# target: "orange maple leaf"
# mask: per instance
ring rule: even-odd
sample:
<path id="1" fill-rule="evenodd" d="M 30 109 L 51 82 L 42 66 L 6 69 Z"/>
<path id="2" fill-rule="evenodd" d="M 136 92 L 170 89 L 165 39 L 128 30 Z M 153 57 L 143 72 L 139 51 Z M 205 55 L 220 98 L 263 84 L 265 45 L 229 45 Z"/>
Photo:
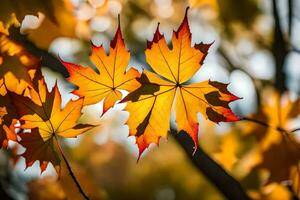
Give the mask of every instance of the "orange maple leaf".
<path id="1" fill-rule="evenodd" d="M 74 100 L 69 101 L 63 109 L 61 109 L 61 96 L 56 83 L 51 92 L 48 91 L 43 78 L 39 79 L 35 79 L 33 84 L 35 90 L 31 89 L 30 98 L 24 96 L 9 92 L 9 94 L 12 98 L 12 102 L 20 116 L 23 116 L 19 119 L 21 123 L 20 128 L 23 129 L 31 129 L 31 133 L 23 133 L 19 134 L 21 138 L 20 144 L 24 146 L 26 150 L 23 155 L 26 161 L 26 167 L 31 166 L 36 160 L 40 161 L 41 173 L 46 169 L 49 162 L 52 162 L 59 175 L 60 169 L 60 160 L 57 154 L 57 141 L 56 136 L 60 136 L 68 138 L 71 137 L 75 137 L 85 132 L 94 127 L 93 125 L 83 124 L 76 124 L 77 121 L 81 115 L 81 111 L 83 104 L 83 98 L 73 101 Z"/>
<path id="2" fill-rule="evenodd" d="M 254 136 L 258 142 L 257 146 L 262 158 L 255 168 L 256 169 L 261 169 L 268 171 L 269 175 L 266 181 L 266 184 L 275 182 L 280 183 L 284 181 L 289 181 L 294 186 L 298 188 L 294 188 L 295 194 L 300 195 L 299 181 L 300 167 L 300 143 L 296 136 L 296 134 L 291 131 L 291 122 L 299 116 L 300 106 L 300 99 L 293 101 L 287 93 L 281 94 L 279 92 L 271 90 L 266 90 L 263 94 L 261 109 L 249 119 L 254 119 L 261 122 L 261 124 L 251 124 L 248 123 L 243 125 L 250 128 L 248 134 Z"/>
<path id="3" fill-rule="evenodd" d="M 120 26 L 120 22 L 114 38 L 110 44 L 110 53 L 107 55 L 103 46 L 96 46 L 92 43 L 92 50 L 90 58 L 96 67 L 99 73 L 90 67 L 85 67 L 67 62 L 61 61 L 69 72 L 70 76 L 67 80 L 79 87 L 77 90 L 73 91 L 74 94 L 84 98 L 84 105 L 89 105 L 97 103 L 104 99 L 103 111 L 102 115 L 110 108 L 114 106 L 115 102 L 121 99 L 122 97 L 120 90 L 132 91 L 137 88 L 139 84 L 136 79 L 139 75 L 139 73 L 136 69 L 132 68 L 125 72 L 130 59 L 130 53 L 126 48 L 122 36 Z"/>
<path id="4" fill-rule="evenodd" d="M 0 148 L 7 148 L 8 146 L 8 140 L 17 141 L 17 137 L 15 132 L 15 128 L 14 125 L 15 125 L 17 121 L 16 119 L 17 115 L 13 106 L 11 105 L 10 100 L 8 96 L 1 96 L 0 94 Z"/>
<path id="5" fill-rule="evenodd" d="M 35 70 L 39 65 L 40 60 L 34 56 L 29 53 L 22 45 L 12 39 L 9 33 L 14 30 L 19 31 L 15 26 L 19 25 L 18 21 L 14 15 L 12 15 L 10 21 L 10 22 L 3 24 L 0 20 L 0 82 L 0 93 L 3 97 L 6 93 L 7 89 L 16 93 L 21 94 L 30 84 Z M 6 27 L 5 30 L 1 30 L 1 24 Z"/>
<path id="6" fill-rule="evenodd" d="M 8 140 L 17 141 L 17 138 L 15 130 L 15 125 L 19 116 L 11 102 L 12 101 L 11 96 L 7 94 L 7 91 L 13 92 L 18 94 L 27 95 L 29 94 L 29 89 L 31 86 L 29 85 L 30 77 L 28 82 L 23 80 L 24 79 L 17 79 L 11 71 L 9 71 L 3 75 L 2 73 L 1 75 L 2 70 L 0 69 L 0 148 L 7 148 L 8 146 Z M 5 67 L 5 66 L 0 64 L 0 68 L 6 68 Z M 29 74 L 27 70 L 25 70 L 25 73 L 29 76 L 30 72 Z M 25 74 L 24 77 L 26 76 Z"/>
<path id="7" fill-rule="evenodd" d="M 147 42 L 146 59 L 149 64 L 156 73 L 145 70 L 139 80 L 141 87 L 129 94 L 122 102 L 127 102 L 126 110 L 130 112 L 128 123 L 130 134 L 136 137 L 136 142 L 139 148 L 139 155 L 152 143 L 158 144 L 160 137 L 166 137 L 168 131 L 170 127 L 170 116 L 173 102 L 175 107 L 177 127 L 179 131 L 182 130 L 186 131 L 193 139 L 196 147 L 198 146 L 198 126 L 197 113 L 200 112 L 209 119 L 215 122 L 225 121 L 227 122 L 239 120 L 233 113 L 228 105 L 231 102 L 240 98 L 231 94 L 227 89 L 227 84 L 211 81 L 190 84 L 186 83 L 198 70 L 201 66 L 211 44 L 204 44 L 202 43 L 191 46 L 191 35 L 188 23 L 187 10 L 184 19 L 178 30 L 173 32 L 172 41 L 172 49 L 169 48 L 164 37 L 159 31 L 159 25 L 154 35 L 153 41 Z"/>
<path id="8" fill-rule="evenodd" d="M 7 90 L 14 92 L 18 94 L 28 95 L 30 86 L 35 69 L 38 64 L 38 60 L 27 53 L 22 47 L 15 43 L 9 40 L 6 35 L 5 35 L 0 32 L 0 147 L 7 148 L 9 140 L 17 141 L 17 139 L 14 126 L 17 121 L 18 115 L 14 107 L 11 103 L 11 97 L 7 94 Z"/>

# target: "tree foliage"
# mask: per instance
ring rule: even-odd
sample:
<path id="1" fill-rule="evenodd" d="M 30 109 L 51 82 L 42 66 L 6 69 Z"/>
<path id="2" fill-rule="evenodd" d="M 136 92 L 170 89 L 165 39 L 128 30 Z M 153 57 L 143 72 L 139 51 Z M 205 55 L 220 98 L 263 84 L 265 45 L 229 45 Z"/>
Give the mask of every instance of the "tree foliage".
<path id="1" fill-rule="evenodd" d="M 222 2 L 201 0 L 175 1 L 171 4 L 146 1 L 91 1 L 77 3 L 66 0 L 52 0 L 45 3 L 34 0 L 27 2 L 5 0 L 1 3 L 0 26 L 0 147 L 14 164 L 25 161 L 25 170 L 38 162 L 41 174 L 52 164 L 59 179 L 47 177 L 28 183 L 30 198 L 49 199 L 104 199 L 108 197 L 115 199 L 162 199 L 168 197 L 175 199 L 197 199 L 201 196 L 206 199 L 222 199 L 219 193 L 209 184 L 204 181 L 198 170 L 228 199 L 296 199 L 300 197 L 299 117 L 300 109 L 299 92 L 292 89 L 286 83 L 289 79 L 285 68 L 290 52 L 298 53 L 297 44 L 293 44 L 293 30 L 294 17 L 293 1 L 288 1 L 287 32 L 282 27 L 277 0 L 272 1 L 272 13 L 275 21 L 273 29 L 267 33 L 259 29 L 259 17 L 265 17 L 258 1 L 248 0 L 239 5 L 231 0 Z M 209 69 L 209 55 L 218 55 L 214 63 L 223 62 L 228 73 L 239 71 L 245 74 L 252 82 L 257 102 L 256 112 L 242 113 L 237 100 L 243 99 L 242 92 L 231 92 L 229 84 L 210 79 L 213 72 L 200 81 L 197 76 L 205 76 L 205 69 Z M 273 56 L 275 72 L 272 79 L 258 78 L 249 71 L 250 53 L 239 52 L 245 41 L 252 44 L 248 49 L 255 52 L 268 51 Z M 110 140 L 102 145 L 97 144 L 98 131 L 111 132 L 121 138 L 121 127 L 125 129 L 128 136 L 135 141 L 139 154 L 133 156 L 117 143 Z M 75 56 L 69 60 L 62 55 L 52 54 L 56 41 L 67 38 L 80 45 L 80 51 L 71 46 Z M 219 37 L 211 41 L 199 41 L 199 34 L 192 28 L 198 23 L 207 31 L 213 26 Z M 180 21 L 179 28 L 171 33 L 162 33 L 168 23 L 174 24 Z M 151 34 L 145 37 L 147 30 L 145 23 L 156 24 L 149 20 L 155 17 L 161 22 L 151 28 Z M 63 138 L 79 137 L 78 146 L 71 147 Z M 53 69 L 63 75 L 56 74 L 53 88 L 49 80 L 54 76 L 43 67 Z M 93 40 L 95 35 L 110 40 L 109 46 Z M 26 26 L 27 15 L 33 15 L 36 25 Z M 103 27 L 108 18 L 107 32 L 100 34 L 95 29 Z M 96 107 L 96 121 L 86 110 Z M 150 191 L 136 191 L 142 181 Z M 151 148 L 151 144 L 161 145 L 161 148 Z M 119 122 L 125 112 L 129 116 Z M 187 8 L 184 17 L 182 7 L 192 6 Z M 118 112 L 113 119 L 109 119 L 113 112 Z M 36 186 L 43 190 L 33 191 Z M 19 153 L 21 146 L 25 151 Z M 181 14 L 173 14 L 179 10 Z M 66 100 L 67 95 L 73 96 Z M 138 159 L 138 164 L 132 164 Z M 13 171 L 10 165 L 8 171 Z"/>

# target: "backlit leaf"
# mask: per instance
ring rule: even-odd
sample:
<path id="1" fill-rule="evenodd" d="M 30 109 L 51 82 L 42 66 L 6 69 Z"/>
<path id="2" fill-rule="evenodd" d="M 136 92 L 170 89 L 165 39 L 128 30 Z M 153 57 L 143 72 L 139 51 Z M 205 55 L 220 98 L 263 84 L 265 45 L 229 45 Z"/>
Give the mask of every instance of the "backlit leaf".
<path id="1" fill-rule="evenodd" d="M 35 72 L 35 70 L 39 65 L 40 60 L 28 53 L 26 49 L 21 45 L 14 41 L 9 37 L 9 28 L 8 32 L 6 33 L 0 31 L 0 94 L 5 95 L 7 89 L 16 93 L 20 94 L 31 84 L 32 78 Z M 13 16 L 11 21 L 17 21 Z M 11 27 L 12 24 L 6 24 L 7 27 Z"/>
<path id="2" fill-rule="evenodd" d="M 132 68 L 126 71 L 130 58 L 130 53 L 126 49 L 122 36 L 120 26 L 120 24 L 113 40 L 111 41 L 109 54 L 107 55 L 103 46 L 96 46 L 92 44 L 92 50 L 90 58 L 96 67 L 98 72 L 90 67 L 85 67 L 62 61 L 71 76 L 67 79 L 72 83 L 79 87 L 73 93 L 81 97 L 84 97 L 84 105 L 96 104 L 102 100 L 104 100 L 103 114 L 116 103 L 116 101 L 120 100 L 122 97 L 120 90 L 132 91 L 140 85 L 135 79 L 140 75 L 136 69 Z"/>
<path id="3" fill-rule="evenodd" d="M 0 96 L 0 148 L 7 148 L 8 146 L 8 140 L 17 141 L 17 138 L 15 132 L 15 128 L 14 126 L 17 121 L 16 120 L 17 116 L 18 117 L 13 106 L 12 106 L 10 102 L 10 98 L 7 96 Z"/>
<path id="4" fill-rule="evenodd" d="M 20 128 L 23 129 L 31 129 L 31 133 L 24 133 L 20 134 L 22 140 L 19 142 L 27 148 L 23 155 L 25 158 L 27 167 L 31 166 L 35 160 L 39 160 L 42 173 L 46 168 L 50 161 L 55 167 L 58 173 L 60 169 L 60 161 L 56 154 L 57 150 L 56 143 L 57 142 L 56 137 L 60 136 L 68 138 L 71 137 L 75 137 L 85 132 L 94 127 L 95 126 L 84 124 L 77 124 L 77 121 L 81 115 L 81 111 L 83 104 L 83 98 L 73 101 L 74 100 L 69 101 L 63 109 L 61 109 L 61 96 L 56 84 L 51 92 L 48 91 L 43 78 L 34 81 L 34 91 L 32 88 L 30 95 L 31 98 L 13 93 L 9 93 L 12 97 L 13 103 L 18 112 L 22 117 L 19 119 L 21 123 Z"/>
<path id="5" fill-rule="evenodd" d="M 130 131 L 130 135 L 134 135 L 140 151 L 140 155 L 152 142 L 158 144 L 160 137 L 166 137 L 168 131 L 170 127 L 170 117 L 172 105 L 176 113 L 176 121 L 178 130 L 184 130 L 191 136 L 195 144 L 196 149 L 198 145 L 198 126 L 197 113 L 201 113 L 209 119 L 217 123 L 223 121 L 227 122 L 240 120 L 231 110 L 228 104 L 238 98 L 230 93 L 227 89 L 227 84 L 211 81 L 188 84 L 187 82 L 201 67 L 211 44 L 196 44 L 192 47 L 191 40 L 191 35 L 188 23 L 187 12 L 184 19 L 178 30 L 173 32 L 172 41 L 172 48 L 169 48 L 164 37 L 159 31 L 158 26 L 152 41 L 147 43 L 146 59 L 150 66 L 156 73 L 152 73 L 145 70 L 139 80 L 141 84 L 139 88 L 128 95 L 123 101 L 128 103 L 126 109 L 130 114 L 128 121 Z"/>
<path id="6" fill-rule="evenodd" d="M 268 183 L 276 182 L 280 183 L 284 181 L 290 180 L 292 184 L 298 184 L 299 180 L 291 180 L 291 173 L 295 174 L 299 173 L 300 165 L 300 146 L 299 142 L 295 136 L 295 133 L 290 133 L 290 122 L 299 115 L 299 111 L 300 107 L 299 100 L 292 101 L 286 93 L 280 97 L 279 93 L 273 91 L 270 93 L 266 93 L 266 98 L 261 110 L 255 115 L 252 118 L 265 122 L 270 126 L 268 127 L 262 126 L 258 124 L 252 124 L 250 132 L 254 135 L 258 142 L 258 146 L 263 159 L 261 161 L 256 167 L 256 169 L 265 169 L 269 174 Z M 299 175 L 294 175 L 294 177 L 299 177 Z M 299 190 L 295 192 L 299 195 Z"/>

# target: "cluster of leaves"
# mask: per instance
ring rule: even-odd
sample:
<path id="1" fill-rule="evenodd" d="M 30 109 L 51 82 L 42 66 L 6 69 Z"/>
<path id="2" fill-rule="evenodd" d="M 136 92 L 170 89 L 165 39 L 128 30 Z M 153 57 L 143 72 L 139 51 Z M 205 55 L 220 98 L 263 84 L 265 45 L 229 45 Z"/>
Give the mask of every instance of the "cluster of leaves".
<path id="1" fill-rule="evenodd" d="M 174 104 L 176 115 L 177 129 L 186 131 L 193 139 L 197 148 L 198 144 L 198 122 L 196 114 L 200 112 L 209 119 L 215 122 L 226 121 L 236 121 L 240 119 L 230 110 L 228 104 L 239 98 L 231 94 L 227 89 L 227 84 L 211 81 L 189 84 L 187 83 L 198 70 L 201 66 L 211 44 L 204 44 L 202 43 L 191 46 L 191 35 L 188 24 L 187 11 L 184 19 L 177 31 L 173 33 L 172 42 L 172 49 L 169 48 L 164 37 L 159 31 L 159 25 L 151 42 L 147 41 L 147 48 L 145 52 L 147 62 L 155 72 L 145 70 L 140 74 L 132 68 L 125 72 L 128 64 L 130 55 L 128 51 L 126 50 L 119 26 L 115 36 L 110 45 L 110 54 L 106 56 L 103 46 L 97 47 L 92 44 L 92 52 L 90 57 L 100 73 L 99 74 L 89 67 L 84 67 L 69 63 L 63 62 L 70 74 L 69 81 L 80 87 L 72 93 L 85 98 L 84 104 L 94 104 L 104 99 L 104 105 L 103 114 L 117 102 L 122 96 L 119 90 L 125 90 L 130 93 L 120 102 L 127 102 L 126 110 L 130 113 L 127 123 L 129 127 L 129 134 L 136 137 L 136 142 L 139 148 L 140 154 L 152 143 L 158 144 L 161 137 L 166 137 L 167 133 L 170 128 L 170 120 L 171 110 Z"/>
<path id="2" fill-rule="evenodd" d="M 13 14 L 10 21 L 3 26 L 0 33 L 1 43 L 1 87 L 1 96 L 0 100 L 1 112 L 1 123 L 0 146 L 5 149 L 8 147 L 8 140 L 18 142 L 27 149 L 22 155 L 25 158 L 27 167 L 31 166 L 37 159 L 40 163 L 40 167 L 42 172 L 46 169 L 49 162 L 53 164 L 59 174 L 60 168 L 60 155 L 56 152 L 60 151 L 55 136 L 59 135 L 63 137 L 74 137 L 88 130 L 94 126 L 78 124 L 76 122 L 81 115 L 81 109 L 83 105 L 82 97 L 75 101 L 71 101 L 61 110 L 61 95 L 56 84 L 50 93 L 48 90 L 44 78 L 41 73 L 40 60 L 29 53 L 23 46 L 9 38 L 9 29 L 19 25 L 18 21 Z"/>
<path id="3" fill-rule="evenodd" d="M 75 32 L 72 12 L 66 4 L 59 1 L 53 0 L 48 4 L 42 4 L 33 0 L 36 7 L 22 7 L 23 10 L 16 12 L 17 7 L 10 2 L 5 0 L 3 6 L 7 12 L 0 16 L 0 134 L 0 144 L 1 148 L 7 149 L 9 140 L 18 142 L 27 149 L 22 155 L 25 159 L 27 168 L 39 160 L 42 173 L 50 161 L 60 173 L 62 153 L 56 136 L 69 137 L 75 137 L 94 127 L 93 125 L 77 123 L 83 106 L 90 105 L 103 101 L 102 116 L 117 103 L 128 103 L 125 109 L 130 114 L 127 122 L 130 136 L 134 136 L 139 149 L 139 158 L 150 143 L 159 144 L 160 138 L 166 138 L 170 127 L 171 114 L 174 110 L 178 132 L 182 130 L 188 133 L 194 142 L 195 150 L 198 146 L 198 125 L 197 112 L 201 114 L 211 121 L 218 123 L 222 121 L 236 121 L 240 119 L 230 110 L 228 103 L 239 99 L 227 90 L 227 84 L 211 81 L 196 83 L 191 83 L 190 79 L 201 67 L 211 45 L 203 43 L 192 45 L 187 13 L 178 30 L 173 32 L 170 46 L 157 27 L 152 41 L 148 41 L 145 53 L 146 61 L 151 69 L 140 72 L 133 68 L 127 69 L 131 54 L 126 48 L 119 25 L 114 38 L 110 44 L 109 53 L 106 53 L 104 47 L 92 44 L 90 58 L 94 65 L 87 67 L 61 61 L 70 75 L 67 80 L 78 87 L 73 92 L 79 99 L 69 102 L 62 110 L 61 105 L 61 96 L 57 85 L 49 92 L 40 70 L 40 59 L 33 56 L 19 43 L 10 38 L 10 28 L 20 25 L 18 20 L 22 20 L 26 14 L 34 14 L 38 11 L 42 11 L 46 17 L 42 25 L 35 31 L 29 31 L 27 36 L 39 47 L 47 49 L 50 43 L 57 35 L 72 36 Z M 268 174 L 262 178 L 263 186 L 250 193 L 254 199 L 272 199 L 278 196 L 284 199 L 291 198 L 286 186 L 284 188 L 281 183 L 290 185 L 295 194 L 300 194 L 299 173 L 299 151 L 300 145 L 295 134 L 298 129 L 291 129 L 290 122 L 299 115 L 299 100 L 293 101 L 280 94 L 274 92 L 266 96 L 272 101 L 265 102 L 259 106 L 258 114 L 243 118 L 243 122 L 235 123 L 231 131 L 222 138 L 218 151 L 213 153 L 213 157 L 227 170 L 238 177 L 243 176 L 238 180 L 248 181 L 258 169 Z M 216 1 L 191 1 L 191 4 L 200 5 L 207 4 L 219 11 L 226 27 L 226 21 L 244 20 L 248 20 L 256 12 L 240 15 L 228 15 L 232 9 L 232 3 L 219 5 Z M 53 27 L 54 32 L 48 33 L 46 27 Z M 249 148 L 249 142 L 254 138 L 255 142 Z M 252 11 L 246 5 L 242 10 Z M 12 13 L 17 13 L 17 17 L 13 14 L 11 18 L 7 18 Z M 55 12 L 60 9 L 66 12 Z M 36 37 L 41 35 L 45 37 Z"/>
<path id="4" fill-rule="evenodd" d="M 173 33 L 172 42 L 172 48 L 169 48 L 164 37 L 157 28 L 152 41 L 147 43 L 146 59 L 154 72 L 144 70 L 141 74 L 134 68 L 126 70 L 130 57 L 130 52 L 126 49 L 119 25 L 114 38 L 111 42 L 108 55 L 102 46 L 96 46 L 92 44 L 92 51 L 90 57 L 97 69 L 95 69 L 61 61 L 70 74 L 69 81 L 79 87 L 72 92 L 80 98 L 69 103 L 61 110 L 61 96 L 56 83 L 53 89 L 49 92 L 44 79 L 38 61 L 26 68 L 23 64 L 17 65 L 23 70 L 22 77 L 15 77 L 16 83 L 12 85 L 12 78 L 6 78 L 7 74 L 11 72 L 14 67 L 4 58 L 1 70 L 6 64 L 11 67 L 3 71 L 1 101 L 1 146 L 6 148 L 9 140 L 17 141 L 27 149 L 22 155 L 25 159 L 27 167 L 32 165 L 35 161 L 39 161 L 42 173 L 50 161 L 59 174 L 60 168 L 61 150 L 57 140 L 57 136 L 68 137 L 76 137 L 95 126 L 76 123 L 81 115 L 82 106 L 94 104 L 103 100 L 103 110 L 102 115 L 118 101 L 127 103 L 126 109 L 130 114 L 127 124 L 131 135 L 136 137 L 136 142 L 140 151 L 139 156 L 152 143 L 158 144 L 161 137 L 166 137 L 170 126 L 170 120 L 171 110 L 174 105 L 178 130 L 184 130 L 193 138 L 196 149 L 198 145 L 198 122 L 196 114 L 200 112 L 209 119 L 215 122 L 240 120 L 230 109 L 228 103 L 238 99 L 227 90 L 227 84 L 211 81 L 191 84 L 187 83 L 201 66 L 211 44 L 191 44 L 191 35 L 186 11 L 184 19 L 177 31 Z M 124 90 L 130 93 L 122 100 L 122 94 Z M 27 78 L 23 78 L 24 74 Z"/>

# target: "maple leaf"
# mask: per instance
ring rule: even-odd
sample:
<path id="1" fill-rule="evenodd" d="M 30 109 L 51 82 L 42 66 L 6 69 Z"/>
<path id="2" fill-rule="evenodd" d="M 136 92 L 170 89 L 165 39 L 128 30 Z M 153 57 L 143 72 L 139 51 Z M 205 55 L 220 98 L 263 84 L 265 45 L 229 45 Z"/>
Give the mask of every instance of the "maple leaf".
<path id="1" fill-rule="evenodd" d="M 6 95 L 8 90 L 15 93 L 27 95 L 29 91 L 28 90 L 37 64 L 37 60 L 31 56 L 19 45 L 15 43 L 8 39 L 9 32 L 6 32 L 0 29 L 0 111 L 0 147 L 7 148 L 9 140 L 17 141 L 14 124 L 16 124 L 18 117 L 17 113 L 14 107 L 11 103 L 11 97 L 8 95 Z M 8 28 L 13 25 L 17 20 L 12 16 L 11 23 L 5 24 L 5 29 L 9 30 Z M 0 26 L 3 25 L 3 23 L 0 23 Z"/>
<path id="2" fill-rule="evenodd" d="M 9 38 L 10 31 L 13 26 L 19 26 L 18 21 L 13 14 L 9 22 L 5 24 L 0 21 L 0 98 L 1 119 L 0 130 L 0 147 L 7 148 L 8 140 L 17 141 L 14 124 L 15 125 L 19 117 L 17 112 L 14 107 L 11 103 L 12 100 L 10 95 L 6 95 L 8 90 L 15 93 L 25 95 L 25 96 L 29 95 L 29 87 L 31 87 L 32 80 L 36 71 L 36 69 L 39 65 L 39 59 L 36 58 L 28 53 L 21 45 L 14 41 Z"/>
<path id="3" fill-rule="evenodd" d="M 67 80 L 79 87 L 77 90 L 73 91 L 74 94 L 84 98 L 84 105 L 88 105 L 97 103 L 104 99 L 103 111 L 102 116 L 109 108 L 113 107 L 116 101 L 121 99 L 122 97 L 120 90 L 132 91 L 137 88 L 139 84 L 136 79 L 139 75 L 138 71 L 132 67 L 125 73 L 130 57 L 130 53 L 126 49 L 122 36 L 120 26 L 120 22 L 114 38 L 110 44 L 110 48 L 109 55 L 107 55 L 102 45 L 98 47 L 92 44 L 92 50 L 90 58 L 96 67 L 99 73 L 90 67 L 85 67 L 67 62 L 61 61 L 69 72 L 70 76 Z"/>
<path id="4" fill-rule="evenodd" d="M 14 106 L 11 102 L 12 102 L 11 96 L 7 94 L 7 91 L 14 92 L 18 94 L 28 95 L 29 93 L 29 84 L 23 80 L 19 80 L 10 72 L 6 74 L 5 74 L 3 78 L 0 78 L 0 148 L 7 148 L 9 139 L 10 140 L 15 141 L 17 141 L 17 139 L 14 126 L 17 122 L 17 120 L 19 116 Z"/>
<path id="5" fill-rule="evenodd" d="M 7 89 L 16 93 L 20 94 L 26 90 L 31 85 L 32 79 L 35 73 L 36 67 L 35 65 L 26 66 L 20 61 L 19 57 L 15 56 L 4 56 L 3 63 L 0 63 L 0 93 L 2 96 L 6 94 Z"/>
<path id="6" fill-rule="evenodd" d="M 126 110 L 130 113 L 128 124 L 130 131 L 130 135 L 134 135 L 139 148 L 139 155 L 152 143 L 158 144 L 160 137 L 166 137 L 169 128 L 170 116 L 173 103 L 175 108 L 177 127 L 179 131 L 184 129 L 192 138 L 197 148 L 198 142 L 198 126 L 197 113 L 200 112 L 212 121 L 216 122 L 225 121 L 229 122 L 239 120 L 233 113 L 228 105 L 231 102 L 240 98 L 231 94 L 227 89 L 227 84 L 211 81 L 188 84 L 186 83 L 198 70 L 201 66 L 211 44 L 204 44 L 202 43 L 191 46 L 191 35 L 188 23 L 187 10 L 184 19 L 178 30 L 172 34 L 172 49 L 169 48 L 164 37 L 159 31 L 159 25 L 154 35 L 153 41 L 147 42 L 146 59 L 149 64 L 156 73 L 145 70 L 140 79 L 141 87 L 129 94 L 122 102 L 127 102 Z"/>
<path id="7" fill-rule="evenodd" d="M 14 17 L 11 18 L 12 23 L 6 24 L 7 29 L 7 33 L 0 31 L 0 93 L 3 97 L 5 94 L 7 89 L 16 93 L 21 94 L 26 88 L 30 86 L 36 68 L 39 67 L 40 60 L 28 53 L 26 49 L 21 45 L 17 42 L 13 41 L 9 36 L 13 23 L 18 20 Z"/>
<path id="8" fill-rule="evenodd" d="M 17 120 L 16 121 L 17 116 L 15 112 L 14 113 L 15 110 L 13 106 L 11 105 L 10 100 L 7 96 L 0 96 L 0 148 L 5 148 L 5 150 L 8 146 L 8 140 L 17 141 L 16 132 L 15 134 L 15 129 L 14 125 L 16 124 Z"/>
<path id="9" fill-rule="evenodd" d="M 40 165 L 41 173 L 43 173 L 46 169 L 50 161 L 59 175 L 60 173 L 60 157 L 58 153 L 57 154 L 59 148 L 57 142 L 57 140 L 53 139 L 43 140 L 43 139 L 39 132 L 38 128 L 33 128 L 30 133 L 19 133 L 18 135 L 20 136 L 21 140 L 19 143 L 24 147 L 26 148 L 25 153 L 21 154 L 25 159 L 26 164 L 26 168 L 27 168 L 33 165 L 36 161 L 40 161 Z"/>
<path id="10" fill-rule="evenodd" d="M 267 98 L 263 100 L 264 103 L 259 112 L 250 117 L 266 123 L 267 123 L 268 127 L 257 124 L 257 125 L 251 128 L 250 133 L 253 132 L 260 143 L 260 147 L 263 151 L 268 149 L 271 145 L 280 143 L 282 138 L 282 132 L 288 132 L 290 124 L 289 122 L 300 114 L 300 99 L 293 102 L 286 94 L 281 98 L 278 92 L 272 91 L 265 91 L 264 96 Z"/>
<path id="11" fill-rule="evenodd" d="M 299 173 L 300 167 L 300 144 L 293 133 L 289 132 L 291 120 L 297 117 L 300 112 L 300 100 L 292 101 L 286 93 L 281 97 L 279 93 L 271 91 L 271 94 L 267 92 L 265 94 L 266 98 L 263 105 L 257 114 L 253 115 L 252 118 L 268 124 L 268 126 L 262 126 L 258 124 L 244 125 L 252 128 L 248 132 L 256 138 L 261 155 L 263 159 L 257 165 L 254 169 L 264 169 L 269 172 L 269 176 L 267 183 L 277 182 L 280 183 L 283 181 L 289 180 L 293 169 L 297 169 L 296 172 Z M 297 182 L 294 179 L 293 184 Z M 299 190 L 295 192 L 299 194 Z"/>
<path id="12" fill-rule="evenodd" d="M 26 161 L 26 167 L 31 166 L 36 160 L 40 161 L 41 173 L 45 170 L 49 162 L 52 162 L 59 175 L 60 167 L 60 160 L 57 154 L 57 145 L 56 136 L 60 136 L 68 138 L 71 137 L 75 137 L 85 132 L 94 127 L 93 125 L 83 124 L 76 124 L 77 121 L 81 115 L 81 111 L 83 104 L 83 98 L 73 101 L 74 100 L 69 101 L 63 109 L 61 109 L 61 97 L 56 83 L 51 92 L 48 91 L 43 78 L 41 79 L 36 78 L 33 85 L 35 90 L 32 89 L 30 94 L 31 98 L 9 92 L 9 94 L 12 98 L 12 102 L 20 116 L 23 116 L 19 119 L 21 123 L 20 128 L 23 129 L 32 129 L 31 133 L 23 133 L 19 134 L 22 140 L 19 142 L 27 149 L 23 155 Z M 37 73 L 37 78 L 41 74 Z"/>

